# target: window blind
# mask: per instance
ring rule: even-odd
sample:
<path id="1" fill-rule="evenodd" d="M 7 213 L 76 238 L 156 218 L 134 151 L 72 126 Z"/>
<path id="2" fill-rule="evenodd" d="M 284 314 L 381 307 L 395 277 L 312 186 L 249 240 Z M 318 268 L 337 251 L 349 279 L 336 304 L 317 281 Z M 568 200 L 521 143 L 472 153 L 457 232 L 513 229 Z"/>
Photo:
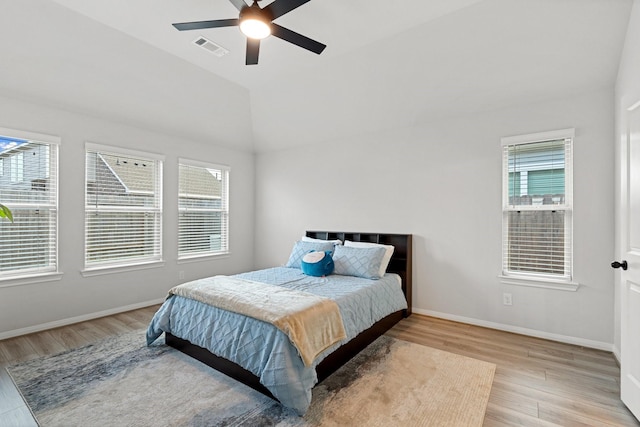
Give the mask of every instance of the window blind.
<path id="1" fill-rule="evenodd" d="M 58 139 L 54 137 L 46 138 L 51 141 L 43 141 L 6 136 L 0 136 L 0 161 L 2 165 L 0 172 L 0 202 L 12 210 L 13 223 L 5 219 L 0 222 L 0 278 L 20 277 L 57 271 L 57 237 L 58 169 Z"/>
<path id="2" fill-rule="evenodd" d="M 161 260 L 162 186 L 162 160 L 154 155 L 126 150 L 87 144 L 86 158 L 85 211 L 85 268 L 108 267 L 122 266 Z"/>
<path id="3" fill-rule="evenodd" d="M 530 142 L 503 143 L 503 275 L 531 275 L 555 279 L 571 280 L 572 256 L 572 184 L 571 175 L 572 133 L 570 137 Z"/>
<path id="4" fill-rule="evenodd" d="M 202 163 L 190 160 L 179 159 L 179 198 L 178 202 L 179 214 L 179 246 L 178 250 L 179 258 L 221 254 L 228 253 L 228 191 L 229 169 L 224 166 Z"/>

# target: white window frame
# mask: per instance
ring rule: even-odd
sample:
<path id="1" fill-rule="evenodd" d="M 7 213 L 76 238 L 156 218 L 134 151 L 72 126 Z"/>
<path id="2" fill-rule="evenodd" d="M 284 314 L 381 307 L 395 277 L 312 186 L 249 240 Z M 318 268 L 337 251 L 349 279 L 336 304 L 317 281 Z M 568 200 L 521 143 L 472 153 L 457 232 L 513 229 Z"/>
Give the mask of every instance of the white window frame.
<path id="1" fill-rule="evenodd" d="M 10 138 L 25 140 L 50 145 L 49 162 L 45 165 L 47 169 L 49 198 L 45 201 L 40 200 L 36 204 L 25 202 L 18 203 L 2 200 L 0 202 L 12 210 L 14 221 L 18 220 L 20 209 L 29 209 L 47 210 L 50 216 L 49 231 L 49 247 L 47 251 L 47 265 L 43 267 L 30 267 L 9 272 L 0 272 L 0 288 L 19 285 L 61 280 L 63 274 L 59 270 L 58 247 L 59 236 L 58 231 L 59 169 L 59 148 L 61 144 L 61 138 L 57 136 L 5 128 L 0 128 L 0 135 Z M 5 174 L 4 166 L 2 177 L 12 184 L 16 184 L 11 174 Z M 24 178 L 24 164 L 21 165 L 22 181 Z"/>
<path id="2" fill-rule="evenodd" d="M 165 156 L 159 154 L 134 150 L 114 146 L 85 142 L 85 162 L 88 152 L 94 152 L 114 156 L 131 157 L 139 159 L 147 159 L 154 162 L 157 167 L 154 193 L 155 197 L 153 206 L 130 206 L 111 206 L 89 205 L 87 194 L 87 174 L 89 165 L 85 164 L 85 230 L 84 253 L 84 265 L 83 276 L 90 276 L 159 267 L 164 266 L 163 253 L 163 190 L 162 186 L 163 176 L 163 165 Z M 123 259 L 98 262 L 88 262 L 88 246 L 89 242 L 87 224 L 87 216 L 97 212 L 148 213 L 157 217 L 156 230 L 154 236 L 154 253 L 146 257 L 123 258 Z"/>
<path id="3" fill-rule="evenodd" d="M 576 291 L 579 284 L 573 280 L 573 166 L 573 151 L 575 136 L 575 128 L 506 137 L 501 139 L 502 153 L 502 185 L 503 189 L 502 206 L 503 227 L 502 236 L 502 272 L 499 276 L 502 283 L 516 285 L 529 286 L 570 291 Z M 511 205 L 509 198 L 509 163 L 508 148 L 516 146 L 557 140 L 565 140 L 565 193 L 564 202 L 558 205 Z M 528 272 L 510 271 L 508 268 L 509 212 L 516 211 L 536 211 L 534 210 L 564 211 L 564 245 L 565 271 L 563 275 Z"/>
<path id="4" fill-rule="evenodd" d="M 178 246 L 178 261 L 195 260 L 205 257 L 217 257 L 229 255 L 229 188 L 230 166 L 203 162 L 179 157 L 178 162 L 179 175 L 180 173 L 180 166 L 194 167 L 203 169 L 220 171 L 222 175 L 221 179 L 222 191 L 220 208 L 199 208 L 197 209 L 184 206 L 179 199 L 188 196 L 181 193 L 180 182 L 178 184 L 178 243 L 181 239 L 182 228 L 180 224 L 180 219 L 182 215 L 188 212 L 220 212 L 223 223 L 221 233 L 221 248 L 218 250 L 212 249 L 198 252 L 180 251 L 180 246 Z"/>

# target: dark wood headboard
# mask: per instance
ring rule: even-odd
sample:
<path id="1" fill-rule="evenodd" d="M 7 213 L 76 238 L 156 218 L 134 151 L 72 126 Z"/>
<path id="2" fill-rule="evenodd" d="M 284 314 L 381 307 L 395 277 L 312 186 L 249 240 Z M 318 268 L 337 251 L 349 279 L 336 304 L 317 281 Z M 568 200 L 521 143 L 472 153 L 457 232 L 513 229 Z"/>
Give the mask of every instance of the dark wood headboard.
<path id="1" fill-rule="evenodd" d="M 312 231 L 311 231 L 306 231 L 306 236 L 308 237 L 326 240 L 332 240 L 339 239 L 343 241 L 348 240 L 356 242 L 363 242 L 383 244 L 395 246 L 394 252 L 386 272 L 398 274 L 401 278 L 402 282 L 402 289 L 408 304 L 408 308 L 405 317 L 411 315 L 412 299 L 412 234 L 406 234 L 363 233 L 355 232 Z"/>

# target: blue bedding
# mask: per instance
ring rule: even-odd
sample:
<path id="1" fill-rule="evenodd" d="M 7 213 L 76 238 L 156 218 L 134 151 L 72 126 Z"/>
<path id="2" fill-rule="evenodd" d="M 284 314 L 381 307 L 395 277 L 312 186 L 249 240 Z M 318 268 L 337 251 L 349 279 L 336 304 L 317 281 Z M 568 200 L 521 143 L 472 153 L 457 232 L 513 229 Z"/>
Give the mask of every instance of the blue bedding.
<path id="1" fill-rule="evenodd" d="M 378 281 L 349 276 L 333 275 L 326 277 L 305 276 L 298 268 L 277 267 L 235 275 L 240 278 L 312 293 L 335 300 L 340 310 L 347 336 L 345 340 L 334 345 L 318 356 L 311 367 L 305 367 L 297 351 L 285 334 L 272 325 L 259 320 L 216 308 L 193 300 L 173 295 L 166 300 L 154 316 L 147 330 L 147 345 L 153 342 L 165 331 L 207 349 L 217 355 L 232 361 L 248 370 L 258 377 L 260 381 L 282 404 L 295 410 L 302 416 L 311 403 L 311 390 L 317 382 L 315 366 L 334 350 L 389 314 L 407 308 L 407 304 L 401 289 L 399 275 L 387 274 Z"/>

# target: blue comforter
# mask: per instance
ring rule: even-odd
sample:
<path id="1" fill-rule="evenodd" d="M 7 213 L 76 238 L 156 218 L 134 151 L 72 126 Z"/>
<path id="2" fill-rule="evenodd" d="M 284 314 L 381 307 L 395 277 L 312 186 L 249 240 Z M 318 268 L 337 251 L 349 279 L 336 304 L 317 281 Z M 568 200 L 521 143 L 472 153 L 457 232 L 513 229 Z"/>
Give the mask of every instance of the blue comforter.
<path id="1" fill-rule="evenodd" d="M 407 308 L 407 304 L 401 289 L 399 275 L 387 274 L 380 280 L 363 279 L 350 276 L 332 275 L 325 277 L 313 277 L 304 275 L 300 269 L 278 267 L 236 275 L 235 277 L 276 285 L 312 293 L 335 300 L 339 307 L 348 338 L 323 352 L 310 367 L 305 367 L 297 351 L 285 334 L 272 325 L 259 320 L 216 308 L 193 300 L 173 295 L 166 300 L 154 316 L 147 330 L 147 345 L 152 343 L 165 331 L 207 349 L 217 355 L 232 361 L 256 375 L 264 386 L 284 405 L 294 409 L 302 416 L 311 403 L 311 390 L 317 382 L 315 367 L 331 352 L 389 314 Z"/>

